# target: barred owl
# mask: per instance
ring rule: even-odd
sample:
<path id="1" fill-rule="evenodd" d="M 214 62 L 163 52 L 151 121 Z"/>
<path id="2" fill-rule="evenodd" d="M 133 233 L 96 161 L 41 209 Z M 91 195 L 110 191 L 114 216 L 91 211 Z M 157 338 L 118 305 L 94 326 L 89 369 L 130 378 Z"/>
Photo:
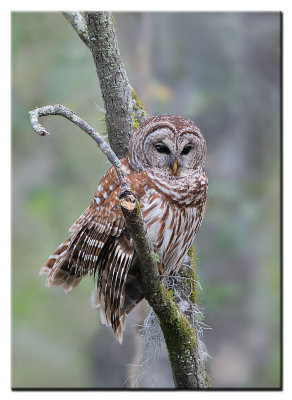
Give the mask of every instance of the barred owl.
<path id="1" fill-rule="evenodd" d="M 167 275 L 178 271 L 193 241 L 202 221 L 205 206 L 207 189 L 207 179 L 204 169 L 206 150 L 205 139 L 197 126 L 191 120 L 178 116 L 165 115 L 150 118 L 136 129 L 130 138 L 128 156 L 122 160 L 123 169 L 128 175 L 130 186 L 140 202 L 142 212 L 150 237 L 162 263 L 163 273 Z M 58 247 L 41 269 L 40 274 L 48 274 L 46 286 L 63 285 L 66 293 L 76 286 L 87 274 L 96 276 L 96 287 L 93 298 L 95 305 L 100 308 L 100 318 L 102 323 L 112 327 L 117 338 L 121 343 L 125 322 L 125 317 L 143 298 L 140 282 L 139 261 L 119 204 L 120 188 L 113 166 L 103 177 L 90 205 L 73 225 L 70 229 L 71 236 Z"/>

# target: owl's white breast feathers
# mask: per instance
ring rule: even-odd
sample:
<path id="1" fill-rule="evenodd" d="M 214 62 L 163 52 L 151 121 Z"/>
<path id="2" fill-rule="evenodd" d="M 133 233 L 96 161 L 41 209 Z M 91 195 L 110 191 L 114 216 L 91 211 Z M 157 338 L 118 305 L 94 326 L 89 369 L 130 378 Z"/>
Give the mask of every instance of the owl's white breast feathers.
<path id="1" fill-rule="evenodd" d="M 190 170 L 188 174 L 185 175 L 178 178 L 163 175 L 156 170 L 151 170 L 151 169 L 147 171 L 148 176 L 155 185 L 155 187 L 171 200 L 175 201 L 182 205 L 187 207 L 196 201 L 201 199 L 205 195 L 208 183 L 207 178 L 202 168 L 199 168 L 195 171 Z"/>
<path id="2" fill-rule="evenodd" d="M 196 227 L 200 223 L 197 219 L 197 207 L 188 207 L 186 210 L 179 207 L 174 203 L 170 204 L 158 196 L 151 204 L 147 203 L 151 194 L 141 199 L 142 211 L 149 235 L 164 265 L 165 270 L 170 271 L 179 269 L 197 231 Z"/>

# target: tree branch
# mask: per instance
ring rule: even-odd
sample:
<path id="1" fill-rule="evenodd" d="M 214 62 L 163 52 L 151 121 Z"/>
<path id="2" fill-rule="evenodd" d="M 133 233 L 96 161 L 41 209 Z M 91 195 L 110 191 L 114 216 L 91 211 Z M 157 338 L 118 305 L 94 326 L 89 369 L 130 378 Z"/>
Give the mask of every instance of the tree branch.
<path id="1" fill-rule="evenodd" d="M 108 144 L 107 144 L 102 136 L 98 132 L 71 110 L 60 104 L 52 105 L 45 106 L 41 108 L 37 108 L 29 112 L 30 121 L 33 129 L 37 134 L 41 136 L 45 136 L 50 134 L 39 122 L 38 120 L 40 116 L 57 115 L 62 116 L 69 120 L 86 132 L 89 136 L 93 138 L 115 168 L 119 182 L 121 187 L 121 191 L 130 191 L 129 182 L 126 173 L 122 170 L 122 165 L 119 159 Z"/>
<path id="2" fill-rule="evenodd" d="M 90 43 L 88 33 L 88 29 L 85 20 L 79 12 L 69 11 L 65 12 L 63 12 L 63 15 L 72 26 L 74 30 L 75 30 L 82 41 L 90 48 Z"/>

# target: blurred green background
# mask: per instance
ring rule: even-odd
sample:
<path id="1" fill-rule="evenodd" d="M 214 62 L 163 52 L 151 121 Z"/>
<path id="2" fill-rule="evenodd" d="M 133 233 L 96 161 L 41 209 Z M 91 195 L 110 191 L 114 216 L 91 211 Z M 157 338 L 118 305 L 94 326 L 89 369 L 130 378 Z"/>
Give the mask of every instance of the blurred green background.
<path id="1" fill-rule="evenodd" d="M 208 325 L 214 329 L 205 331 L 204 340 L 210 356 L 207 361 L 212 387 L 254 388 L 258 387 L 277 388 L 280 384 L 280 30 L 280 13 L 114 13 L 114 22 L 122 55 L 130 80 L 151 114 L 179 114 L 193 119 L 205 134 L 208 146 L 207 169 L 209 180 L 208 202 L 204 220 L 195 244 L 199 259 L 198 272 L 202 286 L 201 303 Z M 145 304 L 129 318 L 123 347 L 116 342 L 110 330 L 100 325 L 98 313 L 90 307 L 90 294 L 94 284 L 91 279 L 84 280 L 72 293 L 66 294 L 59 288 L 45 289 L 45 278 L 37 276 L 39 269 L 51 253 L 68 236 L 68 229 L 88 205 L 100 179 L 109 166 L 102 154 L 88 137 L 67 121 L 59 117 L 46 118 L 43 122 L 52 135 L 45 138 L 39 137 L 31 130 L 27 112 L 37 106 L 60 103 L 69 107 L 101 132 L 105 131 L 103 107 L 94 64 L 90 53 L 60 13 L 14 12 L 12 16 L 12 138 L 13 159 L 12 180 L 13 189 L 12 286 L 12 387 L 51 388 L 126 387 L 125 380 L 130 374 L 128 365 L 144 346 L 136 337 L 135 323 L 145 315 Z M 174 387 L 166 353 L 163 348 L 160 357 L 143 376 L 139 387 Z"/>

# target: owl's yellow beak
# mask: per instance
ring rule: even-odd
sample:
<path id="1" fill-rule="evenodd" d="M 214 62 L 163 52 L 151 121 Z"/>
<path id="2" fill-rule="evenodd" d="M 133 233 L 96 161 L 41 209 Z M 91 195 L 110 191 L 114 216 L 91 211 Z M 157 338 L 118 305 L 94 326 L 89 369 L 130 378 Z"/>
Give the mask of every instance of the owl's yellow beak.
<path id="1" fill-rule="evenodd" d="M 173 174 L 175 175 L 177 171 L 178 166 L 177 161 L 177 160 L 176 158 L 172 166 Z"/>

